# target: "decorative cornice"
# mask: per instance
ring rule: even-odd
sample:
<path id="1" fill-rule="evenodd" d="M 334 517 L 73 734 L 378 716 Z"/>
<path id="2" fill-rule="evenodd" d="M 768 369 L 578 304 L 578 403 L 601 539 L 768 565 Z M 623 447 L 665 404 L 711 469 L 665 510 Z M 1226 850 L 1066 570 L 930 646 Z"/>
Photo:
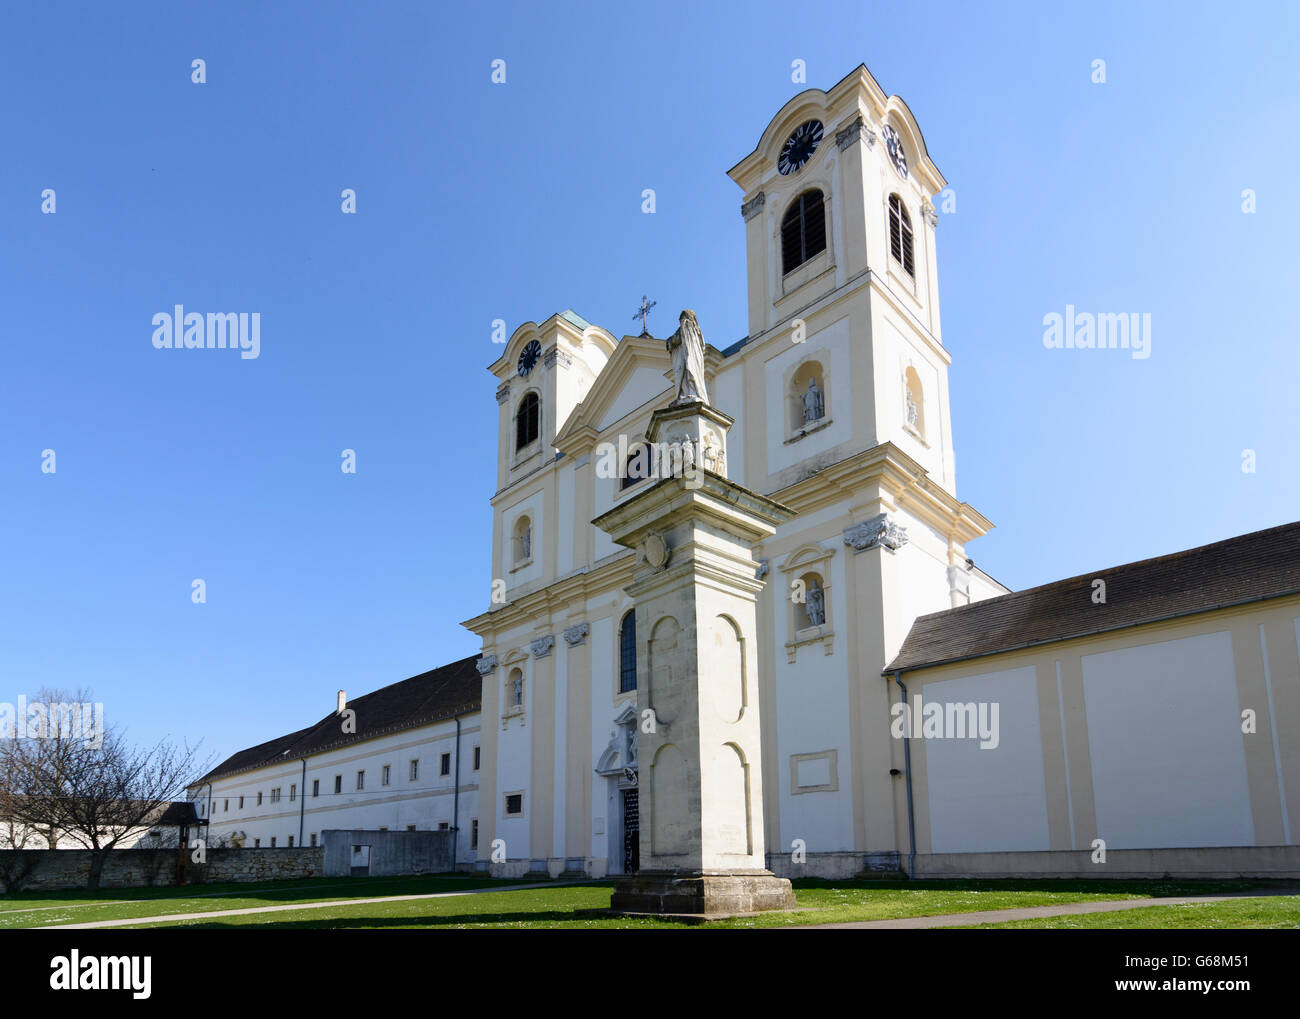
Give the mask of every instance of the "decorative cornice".
<path id="1" fill-rule="evenodd" d="M 510 384 L 508 380 L 498 387 L 496 393 L 496 397 L 498 404 L 503 404 L 508 401 L 510 394 Z"/>
<path id="2" fill-rule="evenodd" d="M 843 534 L 845 543 L 853 547 L 856 553 L 880 547 L 895 551 L 909 541 L 906 529 L 892 522 L 886 513 L 880 513 L 868 520 L 855 524 L 844 530 Z"/>
<path id="3" fill-rule="evenodd" d="M 835 140 L 839 150 L 843 151 L 859 140 L 865 141 L 869 148 L 874 147 L 876 136 L 874 131 L 868 128 L 860 114 L 849 125 L 836 133 Z"/>
<path id="4" fill-rule="evenodd" d="M 585 643 L 590 630 L 589 623 L 585 621 L 566 628 L 563 632 L 563 637 L 568 647 L 574 647 Z"/>
<path id="5" fill-rule="evenodd" d="M 536 639 L 530 642 L 529 648 L 533 656 L 538 659 L 546 657 L 550 655 L 555 643 L 555 636 L 551 634 Z"/>
<path id="6" fill-rule="evenodd" d="M 476 663 L 476 667 L 481 676 L 485 676 L 496 669 L 498 665 L 498 657 L 494 654 L 482 656 Z"/>
<path id="7" fill-rule="evenodd" d="M 742 204 L 741 211 L 744 220 L 748 221 L 761 212 L 765 205 L 765 192 L 760 191 L 754 198 L 749 201 Z"/>

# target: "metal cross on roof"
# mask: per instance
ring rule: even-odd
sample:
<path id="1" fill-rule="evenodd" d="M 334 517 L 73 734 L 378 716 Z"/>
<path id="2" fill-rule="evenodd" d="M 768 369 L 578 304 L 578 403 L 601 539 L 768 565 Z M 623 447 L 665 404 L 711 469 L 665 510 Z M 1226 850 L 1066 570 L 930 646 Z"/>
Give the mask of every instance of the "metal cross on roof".
<path id="1" fill-rule="evenodd" d="M 642 324 L 642 329 L 641 336 L 649 336 L 646 326 L 646 317 L 649 312 L 657 303 L 657 301 L 651 301 L 647 303 L 647 297 L 643 295 L 641 305 L 636 314 L 634 314 L 634 320 L 640 317 Z"/>

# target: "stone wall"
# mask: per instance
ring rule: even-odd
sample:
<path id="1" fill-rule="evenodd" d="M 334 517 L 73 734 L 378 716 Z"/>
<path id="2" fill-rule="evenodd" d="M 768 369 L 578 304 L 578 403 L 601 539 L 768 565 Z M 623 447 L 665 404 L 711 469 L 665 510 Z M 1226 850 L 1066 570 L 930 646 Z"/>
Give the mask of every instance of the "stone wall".
<path id="1" fill-rule="evenodd" d="M 185 857 L 185 884 L 289 880 L 322 876 L 323 849 L 309 848 L 208 849 L 205 864 L 194 864 L 188 852 Z M 20 891 L 42 891 L 87 888 L 92 854 L 87 850 L 1 850 L 0 855 L 0 883 L 7 893 L 16 880 Z M 177 853 L 175 849 L 129 849 L 112 850 L 104 864 L 100 888 L 170 886 L 177 884 Z"/>
<path id="2" fill-rule="evenodd" d="M 455 833 L 451 831 L 432 831 L 324 830 L 321 835 L 324 852 L 324 876 L 390 876 L 435 873 L 449 873 L 455 870 L 454 855 Z"/>

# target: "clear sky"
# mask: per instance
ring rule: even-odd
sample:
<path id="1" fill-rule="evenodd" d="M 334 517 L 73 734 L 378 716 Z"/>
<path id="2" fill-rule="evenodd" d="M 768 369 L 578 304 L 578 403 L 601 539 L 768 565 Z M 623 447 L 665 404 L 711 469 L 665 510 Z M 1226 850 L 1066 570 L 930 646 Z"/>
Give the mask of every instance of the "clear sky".
<path id="1" fill-rule="evenodd" d="M 7 3 L 0 15 L 0 268 L 4 354 L 0 393 L 0 701 L 47 686 L 89 686 L 136 738 L 199 737 L 219 756 L 312 722 L 332 709 L 337 688 L 356 695 L 477 651 L 477 639 L 458 624 L 487 606 L 496 447 L 492 320 L 539 321 L 567 307 L 621 336 L 643 292 L 659 302 L 650 329 L 663 336 L 681 307 L 695 308 L 707 339 L 721 348 L 746 334 L 742 196 L 724 172 L 751 151 L 768 120 L 792 94 L 791 61 L 806 61 L 808 87 L 828 88 L 861 62 L 910 105 L 957 200 L 937 228 L 944 342 L 948 348 L 959 494 L 998 525 L 968 551 L 1001 581 L 1018 589 L 1300 518 L 1297 343 L 1300 18 L 1295 4 L 936 4 L 920 8 L 855 1 L 831 4 Z M 152 317 L 173 308 L 261 313 L 261 355 L 154 349 Z M 1070 304 L 1080 311 L 1150 313 L 1152 355 L 1043 348 L 1043 317 Z M 340 212 L 341 189 L 356 189 L 357 215 Z M 656 189 L 657 213 L 641 213 L 642 189 Z M 344 448 L 356 450 L 356 475 L 339 470 Z M 207 604 L 191 603 L 193 579 L 206 581 Z M 206 61 L 206 84 L 191 83 L 192 60 Z M 491 83 L 493 60 L 506 60 L 506 84 Z M 41 473 L 42 450 L 55 450 L 56 473 Z M 41 213 L 44 189 L 55 189 L 56 213 Z"/>

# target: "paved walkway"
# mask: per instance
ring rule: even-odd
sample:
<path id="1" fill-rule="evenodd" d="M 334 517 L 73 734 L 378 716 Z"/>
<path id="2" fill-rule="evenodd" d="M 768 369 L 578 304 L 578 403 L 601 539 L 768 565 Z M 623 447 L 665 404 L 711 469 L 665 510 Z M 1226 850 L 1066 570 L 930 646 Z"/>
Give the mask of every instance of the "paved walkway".
<path id="1" fill-rule="evenodd" d="M 529 889 L 560 887 L 594 882 L 584 881 L 537 883 L 496 886 L 447 892 L 301 902 L 270 906 L 171 914 L 155 914 L 132 918 L 58 925 L 45 925 L 37 929 L 49 930 L 64 929 L 96 929 L 120 927 L 142 924 L 188 920 L 204 920 L 214 918 L 316 909 L 412 900 L 424 900 Z"/>
<path id="2" fill-rule="evenodd" d="M 928 929 L 991 923 L 1001 923 L 1032 919 L 1120 911 L 1165 906 L 1172 906 L 1279 895 L 1296 895 L 1300 890 L 1296 888 L 1269 888 L 1221 895 L 1173 897 L 1096 901 L 1018 908 L 889 919 L 885 920 L 812 925 L 807 928 L 828 929 Z"/>

